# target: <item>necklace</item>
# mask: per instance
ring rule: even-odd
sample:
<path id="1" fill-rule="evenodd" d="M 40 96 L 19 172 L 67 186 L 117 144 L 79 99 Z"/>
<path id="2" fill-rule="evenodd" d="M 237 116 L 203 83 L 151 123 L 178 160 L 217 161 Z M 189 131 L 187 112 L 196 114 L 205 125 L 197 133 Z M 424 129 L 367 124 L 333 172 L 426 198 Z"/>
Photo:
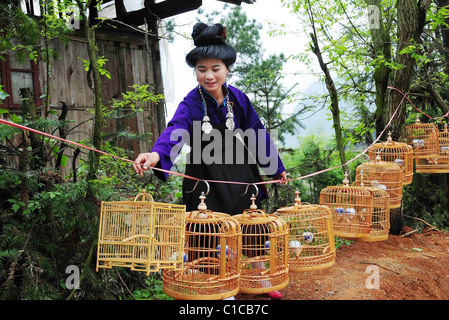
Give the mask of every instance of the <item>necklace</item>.
<path id="1" fill-rule="evenodd" d="M 212 130 L 212 126 L 210 123 L 210 119 L 207 115 L 207 107 L 206 102 L 203 95 L 200 84 L 198 84 L 198 89 L 202 100 L 204 111 L 204 116 L 202 122 L 202 131 L 207 134 L 209 134 Z M 228 94 L 223 101 L 223 105 L 226 106 L 227 110 L 226 119 L 226 125 L 227 129 L 232 130 L 234 130 L 235 127 L 233 111 L 233 104 L 231 101 L 227 101 L 228 97 Z"/>

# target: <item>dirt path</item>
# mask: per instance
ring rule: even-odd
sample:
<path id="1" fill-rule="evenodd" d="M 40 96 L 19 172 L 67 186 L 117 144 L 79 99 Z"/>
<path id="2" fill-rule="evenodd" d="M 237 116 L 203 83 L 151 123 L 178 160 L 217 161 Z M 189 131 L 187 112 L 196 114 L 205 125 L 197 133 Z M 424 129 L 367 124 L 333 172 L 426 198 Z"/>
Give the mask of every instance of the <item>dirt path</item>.
<path id="1" fill-rule="evenodd" d="M 449 300 L 449 232 L 430 230 L 424 230 L 420 234 L 416 233 L 404 237 L 391 235 L 387 241 L 366 243 L 357 242 L 337 248 L 336 264 L 328 269 L 299 273 L 290 273 L 289 285 L 281 291 L 284 295 L 282 300 Z M 245 295 L 241 294 L 236 297 L 237 300 L 259 300 L 270 299 L 263 295 Z M 376 270 L 379 275 L 378 289 L 374 278 Z M 403 231 L 405 233 L 412 229 L 405 227 Z"/>

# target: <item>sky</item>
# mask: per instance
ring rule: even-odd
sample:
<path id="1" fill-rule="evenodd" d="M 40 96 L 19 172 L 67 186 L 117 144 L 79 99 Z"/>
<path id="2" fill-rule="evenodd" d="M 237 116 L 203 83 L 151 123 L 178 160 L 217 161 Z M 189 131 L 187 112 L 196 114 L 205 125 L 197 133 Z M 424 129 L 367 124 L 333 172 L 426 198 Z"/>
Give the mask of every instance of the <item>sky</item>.
<path id="1" fill-rule="evenodd" d="M 185 62 L 185 56 L 194 47 L 190 35 L 197 18 L 197 11 L 195 10 L 172 17 L 177 25 L 176 31 L 189 37 L 176 36 L 173 43 L 162 42 L 162 52 L 166 59 L 163 59 L 162 64 L 164 79 L 164 90 L 166 95 L 167 109 L 167 118 L 170 119 L 177 106 L 187 93 L 196 86 L 196 82 L 193 70 Z M 273 25 L 283 23 L 288 26 L 289 30 L 302 30 L 297 17 L 290 13 L 288 8 L 283 7 L 280 0 L 257 0 L 252 4 L 241 3 L 243 8 L 249 19 L 256 19 L 264 28 L 260 31 L 265 55 L 281 52 L 288 56 L 304 52 L 308 40 L 302 32 L 291 33 L 281 36 L 269 36 L 268 33 Z M 298 81 L 297 89 L 303 92 L 317 79 L 299 61 L 291 59 L 284 67 L 285 78 L 284 84 L 288 89 Z M 206 12 L 219 11 L 225 3 L 213 0 L 203 0 L 202 9 Z M 285 112 L 291 112 L 296 105 L 295 103 L 285 107 Z M 221 19 L 218 15 L 217 20 Z"/>

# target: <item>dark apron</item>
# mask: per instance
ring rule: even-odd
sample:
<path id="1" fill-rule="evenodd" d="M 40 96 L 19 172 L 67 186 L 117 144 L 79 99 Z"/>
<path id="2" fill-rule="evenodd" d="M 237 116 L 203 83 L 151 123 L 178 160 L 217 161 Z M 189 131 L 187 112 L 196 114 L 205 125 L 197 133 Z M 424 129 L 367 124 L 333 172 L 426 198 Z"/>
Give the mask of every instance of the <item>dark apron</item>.
<path id="1" fill-rule="evenodd" d="M 204 180 L 235 181 L 239 182 L 252 183 L 261 181 L 261 177 L 259 173 L 257 164 L 253 163 L 249 163 L 248 158 L 252 157 L 243 142 L 235 137 L 230 141 L 225 140 L 225 130 L 228 130 L 223 123 L 212 127 L 220 132 L 222 139 L 221 149 L 222 155 L 221 163 L 204 164 L 202 155 L 201 158 L 201 163 L 192 163 L 193 153 L 199 151 L 192 149 L 187 156 L 190 159 L 186 165 L 186 175 L 192 176 Z M 217 212 L 227 213 L 231 215 L 240 214 L 251 205 L 251 196 L 257 192 L 253 185 L 241 184 L 219 183 L 209 182 L 210 190 L 205 201 L 208 209 Z M 184 179 L 183 184 L 183 202 L 186 206 L 187 212 L 196 210 L 200 202 L 199 198 L 202 192 L 207 192 L 207 186 L 204 182 L 200 182 L 190 179 Z M 225 164 L 225 152 L 229 152 L 229 148 L 233 148 L 233 159 L 232 164 Z M 245 150 L 245 154 L 243 163 L 236 163 L 236 150 Z M 205 147 L 214 141 L 201 141 L 201 156 Z M 260 198 L 258 196 L 256 202 L 258 208 L 261 208 Z"/>

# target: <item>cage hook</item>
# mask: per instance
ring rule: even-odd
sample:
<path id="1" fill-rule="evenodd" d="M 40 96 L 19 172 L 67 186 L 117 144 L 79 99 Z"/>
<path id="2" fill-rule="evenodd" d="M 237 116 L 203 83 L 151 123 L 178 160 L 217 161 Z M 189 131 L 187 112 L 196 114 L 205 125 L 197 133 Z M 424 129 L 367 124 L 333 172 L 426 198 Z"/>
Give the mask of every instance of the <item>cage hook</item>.
<path id="1" fill-rule="evenodd" d="M 185 192 L 187 193 L 191 193 L 196 189 L 198 184 L 200 181 L 204 182 L 207 186 L 207 191 L 203 194 L 206 196 L 208 195 L 210 191 L 210 187 L 209 183 L 205 180 L 197 180 L 192 190 L 188 191 Z"/>
<path id="2" fill-rule="evenodd" d="M 254 197 L 257 197 L 259 193 L 259 190 L 256 184 L 252 184 L 254 187 L 256 191 L 256 195 L 255 193 Z M 251 184 L 247 184 L 244 194 L 242 194 L 242 196 L 246 195 L 248 191 L 248 189 L 250 185 Z"/>
<path id="3" fill-rule="evenodd" d="M 370 155 L 368 155 L 365 153 L 361 153 L 361 155 L 367 157 L 369 163 L 370 159 L 371 160 L 369 156 Z"/>

